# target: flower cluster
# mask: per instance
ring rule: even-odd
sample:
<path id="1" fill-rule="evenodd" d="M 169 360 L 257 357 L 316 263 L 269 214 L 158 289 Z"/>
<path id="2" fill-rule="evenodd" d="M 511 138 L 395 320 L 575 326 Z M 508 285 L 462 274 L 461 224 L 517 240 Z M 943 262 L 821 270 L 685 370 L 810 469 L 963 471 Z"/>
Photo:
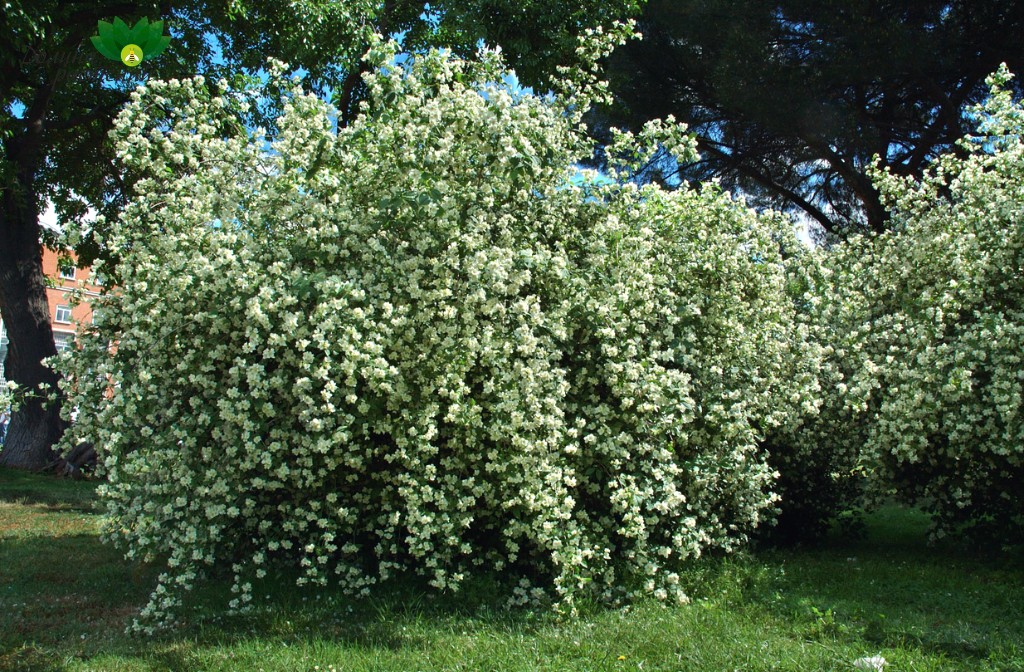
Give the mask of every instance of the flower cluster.
<path id="1" fill-rule="evenodd" d="M 677 572 L 682 563 L 710 550 L 732 550 L 774 510 L 773 473 L 758 446 L 759 433 L 786 420 L 772 405 L 779 390 L 806 402 L 787 372 L 787 338 L 796 331 L 783 252 L 797 247 L 786 219 L 759 216 L 715 187 L 676 191 L 580 178 L 573 166 L 592 152 L 579 116 L 601 88 L 586 75 L 564 81 L 566 93 L 540 97 L 510 88 L 499 54 L 487 50 L 470 62 L 440 52 L 396 60 L 394 44 L 371 49 L 370 98 L 355 123 L 338 130 L 333 109 L 292 82 L 284 86 L 283 113 L 271 142 L 230 122 L 243 98 L 199 80 L 152 82 L 137 92 L 116 125 L 120 159 L 141 177 L 135 197 L 104 243 L 120 257 L 120 288 L 107 295 L 68 377 L 69 406 L 81 408 L 74 434 L 97 445 L 107 477 L 108 535 L 132 557 L 165 565 L 143 620 L 155 626 L 171 618 L 185 592 L 212 566 L 230 566 L 234 575 L 235 607 L 251 601 L 252 583 L 276 563 L 301 567 L 300 583 L 336 582 L 358 594 L 401 571 L 419 572 L 440 589 L 456 589 L 469 572 L 486 568 L 520 575 L 519 599 L 549 598 L 568 609 L 579 592 L 612 599 L 640 592 L 685 601 Z M 605 54 L 609 34 L 592 33 L 582 53 Z M 688 150 L 677 126 L 666 124 L 665 146 Z"/>

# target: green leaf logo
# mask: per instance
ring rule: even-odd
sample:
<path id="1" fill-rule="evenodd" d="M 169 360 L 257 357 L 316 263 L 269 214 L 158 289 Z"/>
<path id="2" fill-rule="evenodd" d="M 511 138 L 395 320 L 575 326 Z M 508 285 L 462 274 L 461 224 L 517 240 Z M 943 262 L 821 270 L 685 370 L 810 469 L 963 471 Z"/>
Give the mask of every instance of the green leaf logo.
<path id="1" fill-rule="evenodd" d="M 98 21 L 98 35 L 91 37 L 91 42 L 100 54 L 111 60 L 123 62 L 130 67 L 138 66 L 142 60 L 148 60 L 157 56 L 169 45 L 171 38 L 162 34 L 164 25 L 162 19 L 151 23 L 145 16 L 130 28 L 121 18 L 115 18 L 113 22 Z"/>

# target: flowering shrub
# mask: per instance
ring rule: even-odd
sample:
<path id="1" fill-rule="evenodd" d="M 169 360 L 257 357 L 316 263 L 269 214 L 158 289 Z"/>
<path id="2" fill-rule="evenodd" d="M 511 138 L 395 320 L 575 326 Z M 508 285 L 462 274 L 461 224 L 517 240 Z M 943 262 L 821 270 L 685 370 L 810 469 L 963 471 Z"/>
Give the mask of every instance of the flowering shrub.
<path id="1" fill-rule="evenodd" d="M 934 511 L 939 535 L 965 523 L 1019 537 L 1024 521 L 1024 506 L 1019 495 L 1024 476 L 1024 369 L 1021 364 L 1024 329 L 1024 217 L 1024 144 L 1024 110 L 1004 87 L 1010 76 L 1004 68 L 989 79 L 992 94 L 983 108 L 976 110 L 980 132 L 960 143 L 961 153 L 946 154 L 920 183 L 886 174 L 877 179 L 899 229 L 880 243 L 873 266 L 876 297 L 869 322 L 868 355 L 858 379 L 875 378 L 878 416 L 872 424 L 867 450 L 881 480 L 902 496 L 926 503 Z"/>
<path id="2" fill-rule="evenodd" d="M 771 400 L 783 386 L 785 337 L 792 330 L 781 248 L 795 245 L 787 220 L 758 216 L 714 187 L 673 192 L 596 179 L 571 167 L 592 152 L 579 119 L 592 99 L 603 94 L 592 70 L 563 74 L 558 94 L 541 98 L 508 88 L 499 54 L 487 52 L 471 63 L 439 52 L 397 61 L 393 45 L 372 50 L 371 99 L 352 125 L 336 129 L 333 109 L 289 83 L 274 139 L 233 126 L 231 111 L 246 98 L 197 80 L 153 82 L 136 92 L 116 125 L 120 159 L 140 177 L 137 194 L 105 243 L 120 254 L 120 289 L 108 294 L 68 378 L 69 405 L 81 408 L 75 434 L 97 445 L 107 477 L 108 535 L 132 558 L 158 561 L 166 568 L 142 616 L 152 626 L 170 620 L 184 592 L 213 565 L 231 565 L 238 607 L 251 601 L 252 583 L 276 563 L 300 566 L 300 583 L 334 581 L 358 593 L 402 570 L 422 573 L 435 587 L 454 589 L 475 568 L 512 571 L 523 578 L 516 600 L 550 597 L 567 608 L 580 590 L 611 599 L 639 591 L 680 601 L 678 565 L 711 549 L 732 550 L 772 511 L 772 473 L 758 449 L 758 432 L 784 421 Z M 641 161 L 656 143 L 685 155 L 694 151 L 682 128 L 669 121 L 618 139 L 616 155 Z M 594 62 L 612 43 L 597 31 L 580 48 Z"/>
<path id="3" fill-rule="evenodd" d="M 826 346 L 822 381 L 832 381 L 798 445 L 817 444 L 816 453 L 835 478 L 859 470 L 865 473 L 875 499 L 894 495 L 926 507 L 934 514 L 936 536 L 967 526 L 1007 541 L 1020 540 L 1024 511 L 1019 492 L 1024 476 L 1024 370 L 1021 365 L 1024 324 L 1024 192 L 1020 186 L 1024 180 L 1024 111 L 1003 87 L 1010 76 L 1004 69 L 991 77 L 992 97 L 977 113 L 981 133 L 964 139 L 958 151 L 944 155 L 920 182 L 887 174 L 876 174 L 876 182 L 892 213 L 894 230 L 876 238 L 850 241 L 823 255 L 821 268 L 827 280 L 827 298 L 815 319 L 820 331 L 814 338 Z M 821 514 L 827 518 L 829 500 L 823 500 Z"/>

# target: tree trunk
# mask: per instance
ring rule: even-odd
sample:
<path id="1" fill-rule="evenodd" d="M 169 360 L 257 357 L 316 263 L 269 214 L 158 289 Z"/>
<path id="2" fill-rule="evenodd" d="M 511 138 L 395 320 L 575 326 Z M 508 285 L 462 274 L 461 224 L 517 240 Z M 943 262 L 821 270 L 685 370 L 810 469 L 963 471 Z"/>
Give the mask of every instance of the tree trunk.
<path id="1" fill-rule="evenodd" d="M 31 165 L 23 165 L 4 186 L 0 208 L 0 312 L 8 333 L 9 345 L 5 369 L 6 378 L 17 383 L 21 393 L 33 393 L 41 384 L 48 392 L 55 390 L 58 374 L 41 364 L 43 359 L 56 354 L 50 320 L 39 234 L 37 205 L 33 189 L 34 171 Z M 24 469 L 41 469 L 54 460 L 54 445 L 63 433 L 64 425 L 59 416 L 60 401 L 48 402 L 38 394 L 31 394 L 17 406 L 12 418 L 4 447 L 0 454 L 0 466 Z"/>
<path id="2" fill-rule="evenodd" d="M 94 471 L 98 460 L 98 456 L 93 445 L 87 442 L 81 442 L 64 457 L 57 460 L 49 465 L 47 470 L 52 467 L 56 475 L 63 477 L 69 477 L 73 479 L 82 479 L 89 473 Z"/>

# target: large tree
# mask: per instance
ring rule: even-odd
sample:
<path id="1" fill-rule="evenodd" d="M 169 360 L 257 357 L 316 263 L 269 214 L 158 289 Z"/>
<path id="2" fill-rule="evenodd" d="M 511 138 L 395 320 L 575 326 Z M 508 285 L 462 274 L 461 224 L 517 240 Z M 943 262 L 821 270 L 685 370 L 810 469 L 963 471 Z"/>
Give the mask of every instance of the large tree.
<path id="1" fill-rule="evenodd" d="M 504 0 L 444 0 L 427 4 L 408 0 L 278 0 L 270 2 L 235 0 L 140 2 L 65 2 L 58 0 L 11 0 L 0 17 L 0 136 L 0 311 L 11 339 L 5 372 L 22 390 L 51 389 L 57 380 L 42 360 L 55 354 L 41 263 L 39 213 L 47 202 L 53 203 L 62 222 L 78 220 L 90 209 L 112 219 L 130 195 L 132 179 L 115 165 L 108 135 L 114 117 L 137 84 L 149 77 L 169 78 L 205 74 L 213 78 L 257 73 L 269 55 L 285 59 L 306 71 L 310 86 L 331 97 L 344 112 L 343 122 L 354 117 L 361 94 L 362 53 L 371 33 L 402 34 L 409 49 L 438 44 L 463 52 L 474 49 L 479 39 L 501 44 L 525 83 L 536 83 L 556 63 L 573 61 L 576 35 L 582 27 L 623 17 L 635 8 L 637 0 L 582 0 L 573 4 Z M 17 409 L 0 460 L 2 466 L 41 468 L 54 458 L 53 446 L 63 430 L 58 403 L 48 403 L 40 396 L 27 396 Z M 119 17 L 130 23 L 143 17 L 164 19 L 174 40 L 160 57 L 130 70 L 99 55 L 88 41 L 99 21 Z M 104 253 L 101 233 L 84 238 L 76 248 L 85 261 Z M 248 122 L 257 123 L 262 110 L 257 106 Z"/>
<path id="2" fill-rule="evenodd" d="M 985 96 L 984 78 L 1004 61 L 1014 70 L 1024 70 L 1024 3 L 1012 0 L 650 0 L 639 23 L 645 39 L 622 48 L 613 56 L 612 75 L 618 103 L 609 120 L 636 128 L 649 119 L 673 114 L 698 132 L 702 160 L 681 170 L 682 178 L 701 180 L 716 178 L 756 199 L 761 204 L 801 212 L 830 233 L 886 229 L 887 214 L 865 170 L 876 156 L 896 174 L 918 176 L 934 158 L 951 147 L 971 127 L 966 110 Z"/>

